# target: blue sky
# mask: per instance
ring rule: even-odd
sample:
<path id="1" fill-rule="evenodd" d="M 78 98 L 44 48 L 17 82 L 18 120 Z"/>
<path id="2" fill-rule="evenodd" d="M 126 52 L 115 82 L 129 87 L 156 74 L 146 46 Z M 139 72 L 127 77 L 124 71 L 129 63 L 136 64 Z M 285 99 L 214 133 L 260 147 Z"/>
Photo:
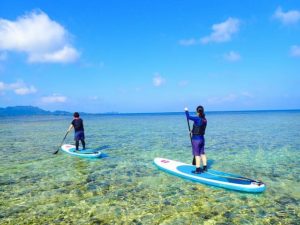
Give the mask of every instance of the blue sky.
<path id="1" fill-rule="evenodd" d="M 171 0 L 93 1 L 53 1 L 49 0 L 32 1 L 0 0 L 0 107 L 20 105 L 33 105 L 48 110 L 58 110 L 94 112 L 167 112 L 182 111 L 185 106 L 193 109 L 201 103 L 207 111 L 226 110 L 300 109 L 300 1 L 295 0 L 279 1 L 238 0 L 226 1 Z"/>

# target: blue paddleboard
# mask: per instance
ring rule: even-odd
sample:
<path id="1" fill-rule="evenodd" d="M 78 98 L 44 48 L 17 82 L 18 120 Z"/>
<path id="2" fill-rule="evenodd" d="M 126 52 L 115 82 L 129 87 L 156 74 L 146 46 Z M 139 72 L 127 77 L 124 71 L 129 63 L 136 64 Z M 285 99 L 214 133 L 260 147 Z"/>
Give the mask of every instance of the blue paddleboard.
<path id="1" fill-rule="evenodd" d="M 163 158 L 155 158 L 154 161 L 155 165 L 161 169 L 174 175 L 187 179 L 197 182 L 218 187 L 239 191 L 256 193 L 263 192 L 266 188 L 265 184 L 259 181 L 254 180 L 236 175 L 222 172 L 210 169 L 209 168 L 207 172 L 203 172 L 197 175 L 191 172 L 195 170 L 195 166 L 177 161 Z"/>
<path id="2" fill-rule="evenodd" d="M 71 155 L 82 157 L 89 158 L 99 158 L 101 154 L 101 152 L 100 151 L 96 151 L 92 149 L 88 149 L 77 151 L 75 145 L 65 144 L 61 146 L 61 150 L 62 150 L 67 153 Z"/>

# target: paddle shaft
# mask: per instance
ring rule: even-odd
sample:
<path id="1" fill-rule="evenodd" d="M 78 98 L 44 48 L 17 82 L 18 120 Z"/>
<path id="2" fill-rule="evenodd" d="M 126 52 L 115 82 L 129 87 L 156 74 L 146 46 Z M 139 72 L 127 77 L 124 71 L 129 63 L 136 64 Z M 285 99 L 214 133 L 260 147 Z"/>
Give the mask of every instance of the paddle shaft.
<path id="1" fill-rule="evenodd" d="M 190 140 L 191 142 L 191 146 L 192 144 L 192 138 L 190 124 L 188 118 L 189 117 L 186 117 L 188 126 Z M 193 158 L 192 164 L 195 165 L 196 165 L 195 156 Z"/>
<path id="2" fill-rule="evenodd" d="M 59 147 L 58 148 L 53 154 L 57 154 L 65 140 L 69 132 L 68 130 L 64 137 Z"/>
<path id="3" fill-rule="evenodd" d="M 188 128 L 189 132 L 189 135 L 191 143 L 192 145 L 192 138 L 191 133 L 190 124 L 188 118 L 187 119 Z"/>

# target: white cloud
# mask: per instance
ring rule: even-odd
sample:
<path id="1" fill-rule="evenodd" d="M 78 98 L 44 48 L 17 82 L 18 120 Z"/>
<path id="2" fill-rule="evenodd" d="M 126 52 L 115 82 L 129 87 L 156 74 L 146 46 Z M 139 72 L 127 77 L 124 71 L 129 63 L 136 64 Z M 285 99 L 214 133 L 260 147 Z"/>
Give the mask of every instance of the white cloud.
<path id="1" fill-rule="evenodd" d="M 162 76 L 161 78 L 160 74 L 156 73 L 153 79 L 153 85 L 157 87 L 158 87 L 165 83 L 166 81 Z"/>
<path id="2" fill-rule="evenodd" d="M 291 45 L 290 52 L 291 56 L 296 57 L 300 57 L 300 46 L 294 45 L 292 47 Z"/>
<path id="3" fill-rule="evenodd" d="M 237 94 L 233 94 L 233 93 L 227 95 L 215 97 L 211 97 L 207 99 L 207 102 L 214 105 L 226 103 L 233 103 L 239 100 L 243 101 L 245 100 L 254 98 L 254 95 L 252 93 L 245 91 Z"/>
<path id="4" fill-rule="evenodd" d="M 37 89 L 32 85 L 28 85 L 26 84 L 22 81 L 18 81 L 14 83 L 7 84 L 3 82 L 0 82 L 0 90 L 1 92 L 8 91 L 12 91 L 16 94 L 19 95 L 23 95 L 32 94 L 37 92 Z"/>
<path id="5" fill-rule="evenodd" d="M 233 34 L 239 31 L 240 20 L 233 18 L 228 18 L 227 20 L 223 22 L 218 24 L 214 24 L 212 27 L 213 32 L 208 36 L 202 38 L 201 41 L 204 44 L 206 44 L 210 42 L 217 42 L 217 43 L 221 42 L 225 42 L 230 41 Z"/>
<path id="6" fill-rule="evenodd" d="M 217 104 L 229 102 L 233 102 L 237 97 L 237 96 L 233 94 L 228 94 L 230 95 L 219 97 L 211 97 L 207 99 L 207 102 L 210 104 Z"/>
<path id="7" fill-rule="evenodd" d="M 63 103 L 67 101 L 67 97 L 60 95 L 56 94 L 52 94 L 54 95 L 44 97 L 42 98 L 42 102 L 45 103 Z"/>
<path id="8" fill-rule="evenodd" d="M 214 24 L 212 27 L 213 32 L 208 36 L 198 39 L 192 38 L 179 40 L 179 44 L 183 46 L 189 46 L 201 44 L 207 44 L 211 42 L 215 42 L 217 43 L 230 41 L 232 37 L 233 34 L 239 31 L 240 20 L 233 18 L 229 17 L 226 21 L 218 24 Z"/>
<path id="9" fill-rule="evenodd" d="M 2 82 L 0 82 L 0 92 L 4 91 L 5 89 L 5 84 Z"/>
<path id="10" fill-rule="evenodd" d="M 231 62 L 235 62 L 240 60 L 241 58 L 240 54 L 234 51 L 231 51 L 225 54 L 224 55 L 224 59 Z"/>
<path id="11" fill-rule="evenodd" d="M 25 95 L 35 93 L 37 92 L 36 88 L 33 86 L 25 87 L 27 86 L 21 86 L 16 88 L 15 87 L 14 92 L 18 95 Z"/>
<path id="12" fill-rule="evenodd" d="M 292 10 L 285 12 L 282 11 L 281 7 L 278 7 L 273 16 L 277 19 L 281 21 L 282 23 L 286 25 L 298 23 L 296 22 L 300 21 L 300 11 L 294 10 Z"/>
<path id="13" fill-rule="evenodd" d="M 61 49 L 55 52 L 50 53 L 38 54 L 40 53 L 30 55 L 28 60 L 30 61 L 28 62 L 50 62 L 57 63 L 61 62 L 62 63 L 66 63 L 76 61 L 76 60 L 79 56 L 78 52 L 73 48 L 68 46 L 64 46 L 63 49 Z"/>
<path id="14" fill-rule="evenodd" d="M 99 100 L 99 97 L 97 96 L 92 96 L 88 98 L 91 99 L 89 100 L 95 101 Z"/>
<path id="15" fill-rule="evenodd" d="M 188 39 L 184 39 L 179 41 L 179 44 L 185 46 L 190 46 L 195 45 L 199 43 L 196 39 L 192 38 Z"/>
<path id="16" fill-rule="evenodd" d="M 79 58 L 79 52 L 71 46 L 70 39 L 70 35 L 64 27 L 58 23 L 50 19 L 44 12 L 38 11 L 39 12 L 34 11 L 29 14 L 19 17 L 16 21 L 12 21 L 4 19 L 0 19 L 0 50 L 20 52 L 25 52 L 28 56 L 28 62 L 54 62 L 63 63 L 72 62 Z"/>
<path id="17" fill-rule="evenodd" d="M 245 91 L 241 93 L 241 96 L 249 98 L 253 98 L 254 96 L 252 93 Z"/>

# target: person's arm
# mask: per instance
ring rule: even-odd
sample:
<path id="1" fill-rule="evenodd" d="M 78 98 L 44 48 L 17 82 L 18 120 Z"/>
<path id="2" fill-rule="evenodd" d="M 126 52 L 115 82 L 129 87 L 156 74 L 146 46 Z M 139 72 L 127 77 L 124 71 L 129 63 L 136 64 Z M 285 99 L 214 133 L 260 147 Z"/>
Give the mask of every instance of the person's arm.
<path id="1" fill-rule="evenodd" d="M 185 112 L 187 119 L 191 120 L 195 122 L 195 121 L 199 120 L 199 117 L 190 116 L 189 112 L 187 107 L 183 110 L 185 110 Z"/>
<path id="2" fill-rule="evenodd" d="M 73 124 L 70 124 L 70 125 L 67 132 L 70 132 L 72 129 L 73 128 Z"/>

